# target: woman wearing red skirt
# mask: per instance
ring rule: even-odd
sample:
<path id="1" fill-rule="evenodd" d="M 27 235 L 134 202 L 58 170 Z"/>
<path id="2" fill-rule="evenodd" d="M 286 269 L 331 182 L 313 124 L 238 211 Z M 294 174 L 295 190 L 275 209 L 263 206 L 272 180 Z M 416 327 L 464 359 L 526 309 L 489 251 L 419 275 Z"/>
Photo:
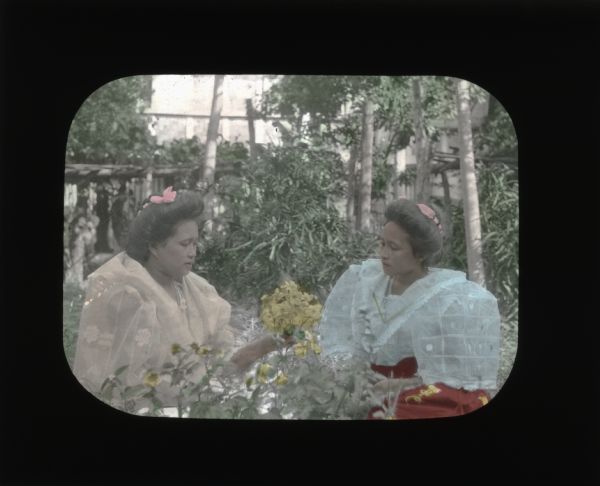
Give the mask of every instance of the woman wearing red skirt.
<path id="1" fill-rule="evenodd" d="M 381 407 L 371 409 L 368 419 L 391 418 L 403 419 L 454 416 L 470 412 L 486 404 L 495 389 L 499 362 L 500 319 L 496 298 L 481 286 L 468 280 L 463 272 L 430 267 L 442 250 L 443 230 L 438 216 L 431 207 L 403 199 L 391 203 L 385 210 L 386 221 L 380 240 L 380 259 L 370 259 L 352 266 L 340 277 L 327 300 L 320 325 L 321 342 L 324 356 L 334 358 L 333 362 L 348 361 L 368 361 L 381 378 L 374 386 L 374 391 L 382 397 Z"/>

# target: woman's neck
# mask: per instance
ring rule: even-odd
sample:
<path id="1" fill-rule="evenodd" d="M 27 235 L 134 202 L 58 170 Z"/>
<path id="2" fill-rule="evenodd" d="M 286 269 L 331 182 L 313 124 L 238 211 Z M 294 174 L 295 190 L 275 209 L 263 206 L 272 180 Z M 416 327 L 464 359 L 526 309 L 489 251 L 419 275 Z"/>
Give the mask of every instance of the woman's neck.
<path id="1" fill-rule="evenodd" d="M 169 288 L 173 286 L 174 279 L 162 271 L 155 262 L 149 259 L 144 266 L 148 272 L 152 277 L 155 281 L 165 288 Z"/>
<path id="2" fill-rule="evenodd" d="M 421 269 L 421 270 L 405 274 L 397 274 L 392 277 L 392 282 L 390 291 L 392 294 L 399 295 L 401 294 L 417 280 L 424 277 L 427 273 L 427 269 Z"/>

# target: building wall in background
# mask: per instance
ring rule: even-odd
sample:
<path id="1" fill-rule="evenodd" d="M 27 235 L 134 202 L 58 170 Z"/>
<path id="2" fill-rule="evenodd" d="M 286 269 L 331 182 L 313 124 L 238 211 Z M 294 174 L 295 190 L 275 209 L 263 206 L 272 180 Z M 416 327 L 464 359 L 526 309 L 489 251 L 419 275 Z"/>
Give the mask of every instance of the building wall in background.
<path id="1" fill-rule="evenodd" d="M 212 102 L 214 75 L 158 75 L 153 76 L 151 104 L 145 113 L 150 117 L 153 129 L 160 143 L 179 138 L 191 138 L 195 136 L 205 141 Z M 266 75 L 227 75 L 224 80 L 223 91 L 223 104 L 219 129 L 220 138 L 225 141 L 247 143 L 249 139 L 248 120 L 246 110 L 246 100 L 250 99 L 254 108 L 258 108 L 261 96 L 273 83 Z M 261 144 L 277 144 L 281 142 L 279 133 L 272 123 L 277 117 L 265 120 L 255 119 L 255 142 Z"/>

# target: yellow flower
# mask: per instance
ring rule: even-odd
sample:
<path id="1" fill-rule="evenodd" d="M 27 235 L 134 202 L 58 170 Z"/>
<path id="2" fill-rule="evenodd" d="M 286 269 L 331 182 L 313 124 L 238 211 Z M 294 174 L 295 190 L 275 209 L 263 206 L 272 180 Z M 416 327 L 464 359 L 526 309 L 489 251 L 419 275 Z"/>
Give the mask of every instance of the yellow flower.
<path id="1" fill-rule="evenodd" d="M 143 384 L 146 386 L 153 388 L 157 386 L 160 382 L 160 377 L 158 373 L 152 372 L 147 372 L 143 379 Z"/>
<path id="2" fill-rule="evenodd" d="M 284 385 L 288 383 L 288 376 L 284 373 L 280 371 L 277 376 L 275 382 L 278 385 Z"/>
<path id="3" fill-rule="evenodd" d="M 307 340 L 310 345 L 311 350 L 316 354 L 320 354 L 321 352 L 321 348 L 319 344 L 318 343 L 317 337 L 311 333 L 307 331 L 306 334 Z"/>
<path id="4" fill-rule="evenodd" d="M 182 350 L 182 348 L 179 344 L 175 343 L 171 345 L 171 353 L 174 355 L 180 353 Z"/>
<path id="5" fill-rule="evenodd" d="M 311 329 L 319 322 L 321 313 L 322 307 L 318 300 L 313 296 L 300 290 L 296 283 L 288 281 L 277 288 L 270 294 L 261 297 L 261 320 L 265 328 L 270 331 L 280 334 L 284 332 L 289 332 L 295 329 Z"/>
<path id="6" fill-rule="evenodd" d="M 306 343 L 299 343 L 293 346 L 295 355 L 299 357 L 305 357 L 307 353 L 308 349 L 308 347 Z"/>
<path id="7" fill-rule="evenodd" d="M 272 369 L 272 366 L 266 363 L 264 363 L 259 366 L 256 373 L 257 381 L 261 383 L 267 383 L 269 375 Z"/>
<path id="8" fill-rule="evenodd" d="M 199 356 L 205 356 L 213 351 L 212 350 L 212 349 L 208 347 L 204 346 L 200 347 L 199 347 L 195 350 L 195 354 Z"/>

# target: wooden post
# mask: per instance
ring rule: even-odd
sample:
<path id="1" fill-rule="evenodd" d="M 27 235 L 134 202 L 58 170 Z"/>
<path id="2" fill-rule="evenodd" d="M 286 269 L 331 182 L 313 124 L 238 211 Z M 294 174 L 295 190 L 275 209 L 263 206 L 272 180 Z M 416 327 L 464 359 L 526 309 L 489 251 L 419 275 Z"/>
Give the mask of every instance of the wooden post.
<path id="1" fill-rule="evenodd" d="M 152 169 L 149 167 L 146 171 L 146 173 L 143 185 L 143 194 L 142 199 L 146 199 L 152 195 L 152 184 L 153 178 Z"/>
<path id="2" fill-rule="evenodd" d="M 249 97 L 246 101 L 246 110 L 248 122 L 249 136 L 249 152 L 250 160 L 253 161 L 256 159 L 256 146 L 255 135 L 254 116 L 254 112 L 252 104 L 252 101 Z"/>

